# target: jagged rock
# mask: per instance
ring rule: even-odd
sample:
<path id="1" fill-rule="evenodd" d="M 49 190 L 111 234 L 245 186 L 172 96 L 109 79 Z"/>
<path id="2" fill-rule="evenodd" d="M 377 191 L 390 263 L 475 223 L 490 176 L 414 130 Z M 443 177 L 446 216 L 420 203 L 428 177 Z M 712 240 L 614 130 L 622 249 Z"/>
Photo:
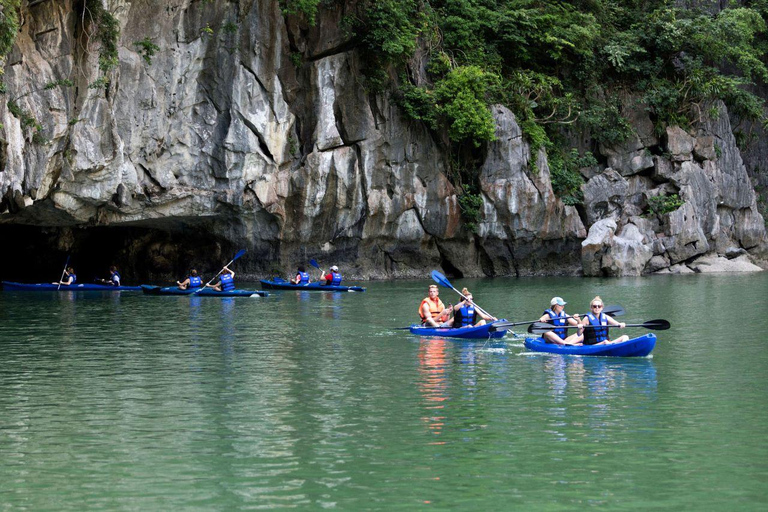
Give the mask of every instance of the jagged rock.
<path id="1" fill-rule="evenodd" d="M 691 155 L 694 147 L 695 141 L 690 135 L 678 126 L 673 126 L 666 129 L 667 143 L 667 148 L 672 157 L 672 161 L 682 161 L 691 160 L 692 156 Z"/>
<path id="2" fill-rule="evenodd" d="M 751 272 L 762 271 L 762 268 L 751 263 L 748 256 L 744 255 L 731 259 L 713 254 L 709 254 L 698 258 L 687 265 L 696 272 L 705 273 L 734 272 Z"/>
<path id="3" fill-rule="evenodd" d="M 654 180 L 659 181 L 666 181 L 671 179 L 673 175 L 676 170 L 673 164 L 666 158 L 659 156 L 653 156 L 654 164 L 654 169 L 653 176 Z"/>
<path id="4" fill-rule="evenodd" d="M 659 270 L 654 273 L 658 274 L 692 274 L 696 272 L 684 264 L 680 263 L 680 264 L 673 265 L 668 268 Z"/>
<path id="5" fill-rule="evenodd" d="M 584 201 L 587 217 L 588 224 L 592 225 L 602 219 L 609 217 L 619 217 L 625 197 L 629 189 L 629 183 L 619 173 L 609 167 L 602 173 L 589 180 L 584 187 Z"/>
<path id="6" fill-rule="evenodd" d="M 716 160 L 717 155 L 714 144 L 714 137 L 711 135 L 703 135 L 696 138 L 693 152 L 695 157 L 700 160 Z"/>
<path id="7" fill-rule="evenodd" d="M 582 243 L 581 258 L 584 275 L 589 276 L 601 276 L 603 267 L 602 261 L 603 257 L 612 244 L 617 225 L 613 219 L 607 218 L 594 223 L 590 228 L 587 238 Z"/>
<path id="8" fill-rule="evenodd" d="M 668 268 L 670 265 L 669 259 L 663 255 L 654 255 L 649 261 L 645 270 L 648 272 L 653 273 L 657 272 L 662 274 L 665 269 L 668 273 Z"/>
<path id="9" fill-rule="evenodd" d="M 704 254 L 709 251 L 710 247 L 705 234 L 701 227 L 692 203 L 685 203 L 678 209 L 665 215 L 665 237 L 661 240 L 672 265 L 689 259 L 697 255 Z"/>
<path id="10" fill-rule="evenodd" d="M 633 128 L 633 132 L 628 139 L 615 146 L 601 145 L 600 152 L 607 157 L 608 166 L 616 170 L 623 176 L 629 176 L 654 167 L 653 156 L 648 148 L 658 144 L 658 140 L 654 133 L 653 123 L 643 105 L 638 98 L 627 95 L 622 100 L 622 114 L 629 122 Z"/>
<path id="11" fill-rule="evenodd" d="M 518 271 L 537 273 L 547 264 L 546 259 L 559 260 L 566 265 L 576 265 L 578 261 L 577 253 L 578 241 L 587 234 L 575 208 L 565 205 L 555 196 L 550 183 L 548 163 L 544 152 L 540 151 L 537 157 L 538 175 L 530 172 L 530 149 L 523 139 L 522 133 L 513 113 L 505 107 L 498 105 L 491 109 L 497 124 L 496 135 L 497 141 L 488 144 L 488 154 L 480 173 L 481 190 L 488 199 L 485 214 L 486 221 L 480 228 L 479 235 L 485 239 L 492 238 L 506 241 L 519 262 Z M 488 256 L 497 266 L 501 263 L 489 252 Z"/>

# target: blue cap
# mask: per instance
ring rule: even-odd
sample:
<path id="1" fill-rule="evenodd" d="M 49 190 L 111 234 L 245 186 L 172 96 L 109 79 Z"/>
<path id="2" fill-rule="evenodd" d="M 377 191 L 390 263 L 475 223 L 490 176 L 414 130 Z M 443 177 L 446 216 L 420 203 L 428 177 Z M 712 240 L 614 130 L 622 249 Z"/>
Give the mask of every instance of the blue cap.
<path id="1" fill-rule="evenodd" d="M 567 304 L 561 297 L 554 297 L 553 299 L 552 297 L 550 304 L 551 306 L 556 305 L 558 305 L 563 306 Z"/>

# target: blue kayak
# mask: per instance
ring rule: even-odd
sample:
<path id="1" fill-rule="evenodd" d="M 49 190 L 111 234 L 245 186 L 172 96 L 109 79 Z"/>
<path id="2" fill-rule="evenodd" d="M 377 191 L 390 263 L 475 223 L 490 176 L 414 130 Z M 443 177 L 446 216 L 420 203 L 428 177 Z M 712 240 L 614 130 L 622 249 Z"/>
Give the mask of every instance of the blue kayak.
<path id="1" fill-rule="evenodd" d="M 532 351 L 568 355 L 597 356 L 626 357 L 644 357 L 650 354 L 654 348 L 657 339 L 656 335 L 651 333 L 620 343 L 597 345 L 565 346 L 551 343 L 547 343 L 541 338 L 526 338 L 524 343 L 526 348 Z"/>
<path id="2" fill-rule="evenodd" d="M 322 285 L 318 282 L 314 282 L 306 284 L 294 284 L 277 277 L 271 280 L 260 280 L 261 284 L 264 289 L 281 290 L 293 290 L 316 291 L 334 291 L 357 292 L 364 292 L 365 288 L 357 286 L 327 285 Z"/>
<path id="3" fill-rule="evenodd" d="M 54 291 L 105 291 L 109 292 L 120 291 L 139 291 L 142 289 L 138 286 L 117 286 L 98 284 L 85 284 L 63 285 L 59 286 L 54 284 L 46 283 L 39 283 L 33 284 L 12 282 L 8 281 L 2 281 L 3 289 L 11 291 L 43 291 L 47 292 Z"/>
<path id="4" fill-rule="evenodd" d="M 497 330 L 492 327 L 496 322 L 484 325 L 462 328 L 444 328 L 426 327 L 419 324 L 412 324 L 409 329 L 412 334 L 423 336 L 430 336 L 447 337 L 465 339 L 488 339 L 492 338 L 497 339 L 504 337 L 508 329 L 503 329 Z M 497 322 L 506 322 L 506 320 L 497 320 Z"/>
<path id="5" fill-rule="evenodd" d="M 263 297 L 268 296 L 267 292 L 261 291 L 243 290 L 217 291 L 211 288 L 182 290 L 177 287 L 164 287 L 145 285 L 141 285 L 141 290 L 148 295 L 171 296 L 192 296 L 190 295 L 209 297 Z"/>

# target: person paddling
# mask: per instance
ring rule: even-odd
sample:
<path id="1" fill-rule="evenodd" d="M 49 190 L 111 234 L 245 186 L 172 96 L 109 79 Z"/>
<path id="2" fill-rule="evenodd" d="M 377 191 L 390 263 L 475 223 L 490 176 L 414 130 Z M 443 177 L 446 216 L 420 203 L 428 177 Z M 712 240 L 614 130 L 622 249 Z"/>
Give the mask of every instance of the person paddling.
<path id="1" fill-rule="evenodd" d="M 452 307 L 446 308 L 438 296 L 439 292 L 437 285 L 430 285 L 427 297 L 423 299 L 419 307 L 419 314 L 422 320 L 422 324 L 434 327 L 449 326 L 453 323 L 448 320 Z"/>
<path id="2" fill-rule="evenodd" d="M 116 266 L 112 265 L 109 269 L 110 275 L 108 279 L 103 279 L 97 280 L 104 284 L 115 286 L 121 286 L 121 276 L 118 271 Z"/>
<path id="3" fill-rule="evenodd" d="M 206 284 L 206 286 L 214 289 L 219 292 L 224 291 L 230 291 L 235 289 L 234 278 L 235 273 L 226 266 L 224 266 L 219 278 L 219 282 L 215 284 Z"/>
<path id="4" fill-rule="evenodd" d="M 73 267 L 67 267 L 60 281 L 51 283 L 55 285 L 66 286 L 75 285 L 77 278 Z"/>
<path id="5" fill-rule="evenodd" d="M 469 292 L 467 288 L 463 288 L 461 294 L 465 297 L 462 301 L 450 308 L 454 315 L 452 325 L 453 328 L 460 328 L 485 325 L 487 321 L 493 321 L 497 320 L 495 317 L 487 315 L 484 312 L 477 309 L 473 301 L 473 295 Z M 478 321 L 478 316 L 481 319 Z"/>
<path id="6" fill-rule="evenodd" d="M 583 318 L 581 323 L 584 327 L 584 337 L 583 341 L 584 345 L 589 345 L 619 343 L 629 340 L 629 335 L 623 335 L 615 340 L 610 340 L 608 334 L 608 328 L 602 326 L 610 325 L 625 328 L 626 324 L 618 321 L 603 312 L 604 305 L 602 300 L 598 295 L 591 301 L 590 308 L 590 312 Z"/>
<path id="7" fill-rule="evenodd" d="M 565 313 L 564 307 L 567 303 L 560 297 L 551 298 L 550 309 L 545 310 L 543 315 L 538 321 L 550 323 L 556 326 L 563 326 L 567 325 L 578 326 L 578 332 L 568 336 L 567 329 L 563 328 L 554 329 L 543 334 L 542 337 L 546 342 L 561 345 L 580 345 L 583 341 L 583 329 L 580 325 L 581 320 L 577 313 L 571 317 Z"/>
<path id="8" fill-rule="evenodd" d="M 295 276 L 291 281 L 291 283 L 296 284 L 310 284 L 310 276 L 305 267 L 303 266 L 298 266 L 297 272 Z"/>
<path id="9" fill-rule="evenodd" d="M 337 266 L 333 265 L 335 266 L 331 266 L 328 274 L 322 276 L 320 283 L 322 285 L 330 285 L 339 286 L 342 280 L 342 276 Z"/>
<path id="10" fill-rule="evenodd" d="M 183 290 L 190 289 L 199 288 L 202 286 L 203 282 L 196 269 L 191 269 L 190 274 L 184 281 L 177 281 L 178 287 Z"/>

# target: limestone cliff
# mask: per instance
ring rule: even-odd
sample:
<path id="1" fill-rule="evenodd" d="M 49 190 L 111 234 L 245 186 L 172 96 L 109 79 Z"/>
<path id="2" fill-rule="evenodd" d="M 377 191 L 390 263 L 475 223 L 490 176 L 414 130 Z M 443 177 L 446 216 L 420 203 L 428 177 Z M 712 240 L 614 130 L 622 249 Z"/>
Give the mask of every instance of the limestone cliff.
<path id="1" fill-rule="evenodd" d="M 360 83 L 361 58 L 341 26 L 346 8 L 322 9 L 314 27 L 281 13 L 277 1 L 109 0 L 105 4 L 120 22 L 119 64 L 100 88 L 97 56 L 81 0 L 35 0 L 22 3 L 21 29 L 6 63 L 0 155 L 0 233 L 22 240 L 12 264 L 43 252 L 80 254 L 81 265 L 94 267 L 116 262 L 142 277 L 178 275 L 191 264 L 214 267 L 240 248 L 249 249 L 239 268 L 252 276 L 286 271 L 312 258 L 340 265 L 351 277 L 424 276 L 426 270 L 439 267 L 454 275 L 521 275 L 539 273 L 634 274 L 663 270 L 707 254 L 764 256 L 765 226 L 722 105 L 717 120 L 703 120 L 696 134 L 672 128 L 661 141 L 647 131 L 647 120 L 636 115 L 637 138 L 618 148 L 601 148 L 607 165 L 586 170 L 584 210 L 562 204 L 552 191 L 545 152 L 532 155 L 511 112 L 501 105 L 494 108 L 498 139 L 488 145 L 480 179 L 484 215 L 476 234 L 463 225 L 455 191 L 446 174 L 446 155 L 432 133 L 421 124 L 405 119 L 387 95 L 369 95 Z M 677 193 L 684 203 L 672 213 L 648 217 L 648 198 Z M 141 40 L 150 40 L 160 48 L 149 60 L 142 57 Z"/>

